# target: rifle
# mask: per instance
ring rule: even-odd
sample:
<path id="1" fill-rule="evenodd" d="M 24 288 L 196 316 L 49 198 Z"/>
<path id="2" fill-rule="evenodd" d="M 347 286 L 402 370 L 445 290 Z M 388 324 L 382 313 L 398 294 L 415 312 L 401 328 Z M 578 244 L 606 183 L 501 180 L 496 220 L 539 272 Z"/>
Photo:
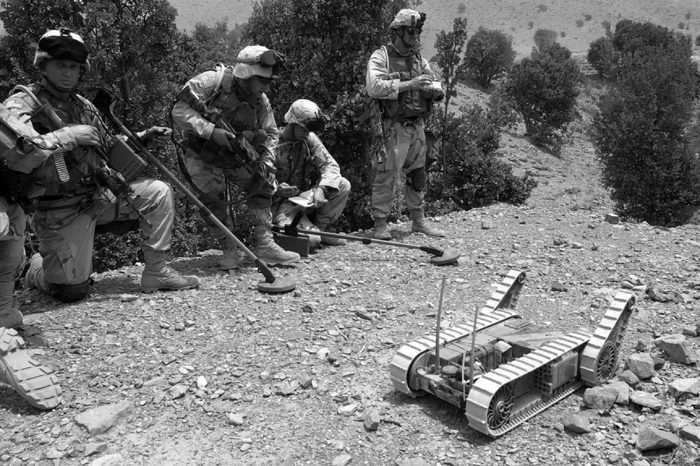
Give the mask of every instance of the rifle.
<path id="1" fill-rule="evenodd" d="M 217 146 L 213 152 L 221 152 L 228 158 L 233 158 L 251 174 L 255 171 L 260 162 L 260 157 L 258 153 L 255 149 L 244 137 L 240 136 L 222 116 L 220 108 L 211 108 L 201 99 L 195 94 L 189 86 L 185 86 L 177 95 L 177 99 L 187 104 L 218 128 L 236 136 L 228 139 L 233 151 L 229 151 L 221 149 Z"/>
<path id="2" fill-rule="evenodd" d="M 110 158 L 101 147 L 90 147 L 97 154 L 97 158 L 91 157 L 86 157 L 86 161 L 95 171 L 95 180 L 98 185 L 106 188 L 119 200 L 124 202 L 138 215 L 139 219 L 145 222 L 151 228 L 152 224 L 135 205 L 140 196 L 136 195 L 124 176 L 120 171 L 110 166 Z M 49 102 L 42 103 L 27 86 L 16 86 L 15 88 L 24 92 L 39 105 L 33 116 L 39 115 L 46 127 L 51 131 L 67 126 L 60 118 Z M 61 183 L 69 181 L 69 173 L 62 153 L 58 157 L 54 157 L 54 161 Z M 117 138 L 115 142 L 117 150 L 123 152 L 123 148 L 127 147 L 124 142 Z M 142 161 L 144 168 L 146 163 Z"/>

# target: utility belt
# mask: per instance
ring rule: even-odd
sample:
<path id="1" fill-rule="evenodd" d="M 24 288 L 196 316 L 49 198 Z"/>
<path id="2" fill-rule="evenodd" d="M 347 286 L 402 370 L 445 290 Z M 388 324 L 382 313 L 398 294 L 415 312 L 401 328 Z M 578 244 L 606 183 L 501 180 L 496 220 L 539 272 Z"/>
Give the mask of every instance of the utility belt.
<path id="1" fill-rule="evenodd" d="M 59 210 L 68 208 L 77 207 L 81 210 L 93 205 L 95 190 L 91 190 L 89 191 L 79 192 L 63 195 L 51 195 L 41 196 L 34 200 L 34 204 L 37 210 L 47 211 L 54 210 Z"/>
<path id="2" fill-rule="evenodd" d="M 389 119 L 404 126 L 415 126 L 419 124 L 419 122 L 422 122 L 422 116 L 420 115 L 416 115 L 414 116 L 406 117 L 400 116 L 394 119 Z"/>

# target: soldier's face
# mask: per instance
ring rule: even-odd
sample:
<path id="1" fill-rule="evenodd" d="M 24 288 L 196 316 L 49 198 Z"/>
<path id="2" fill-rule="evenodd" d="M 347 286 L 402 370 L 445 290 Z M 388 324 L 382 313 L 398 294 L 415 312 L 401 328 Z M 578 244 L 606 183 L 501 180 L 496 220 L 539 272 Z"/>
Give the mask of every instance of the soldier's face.
<path id="1" fill-rule="evenodd" d="M 271 78 L 266 78 L 258 76 L 254 76 L 249 80 L 250 84 L 250 93 L 257 97 L 261 96 L 265 92 L 269 91 L 272 80 Z"/>
<path id="2" fill-rule="evenodd" d="M 418 43 L 420 35 L 418 29 L 410 27 L 404 27 L 403 30 L 402 39 L 407 46 L 411 47 Z"/>
<path id="3" fill-rule="evenodd" d="M 63 59 L 52 59 L 47 61 L 44 70 L 45 78 L 55 87 L 62 91 L 71 91 L 76 88 L 80 77 L 81 67 L 79 63 L 75 61 Z"/>

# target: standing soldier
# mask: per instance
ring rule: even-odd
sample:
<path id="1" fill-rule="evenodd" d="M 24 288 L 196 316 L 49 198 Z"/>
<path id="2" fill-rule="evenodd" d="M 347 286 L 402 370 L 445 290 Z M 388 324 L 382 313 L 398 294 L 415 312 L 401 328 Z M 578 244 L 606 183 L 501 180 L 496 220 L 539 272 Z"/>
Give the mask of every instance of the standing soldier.
<path id="1" fill-rule="evenodd" d="M 41 135 L 33 139 L 51 155 L 50 159 L 32 173 L 33 184 L 29 191 L 36 211 L 33 218 L 36 235 L 39 241 L 39 252 L 32 257 L 24 285 L 42 290 L 65 302 L 72 302 L 83 298 L 89 292 L 95 226 L 118 220 L 140 219 L 145 267 L 141 279 L 141 291 L 190 289 L 200 285 L 196 276 L 183 276 L 166 266 L 166 255 L 170 246 L 174 212 L 171 188 L 161 181 L 141 178 L 127 184 L 133 196 L 117 198 L 111 191 L 116 175 L 104 161 L 117 142 L 108 132 L 98 110 L 76 91 L 82 73 L 90 71 L 87 48 L 80 36 L 66 29 L 48 31 L 40 38 L 33 63 L 43 73 L 42 81 L 26 87 L 22 86 L 4 102 L 12 115 L 27 124 Z M 164 136 L 164 128 L 154 127 L 138 135 L 145 141 Z"/>
<path id="2" fill-rule="evenodd" d="M 434 236 L 444 236 L 443 232 L 428 225 L 424 217 L 424 192 L 427 186 L 425 118 L 429 115 L 433 101 L 441 99 L 444 95 L 427 62 L 419 53 L 419 38 L 426 15 L 410 9 L 401 9 L 390 25 L 392 42 L 374 51 L 367 65 L 366 86 L 369 97 L 379 100 L 382 116 L 383 150 L 373 152 L 373 172 L 371 207 L 374 224 L 373 234 L 376 239 L 388 240 L 392 238 L 387 226 L 387 218 L 393 198 L 395 185 L 402 170 L 406 175 L 405 200 L 413 221 L 412 231 Z"/>
<path id="3" fill-rule="evenodd" d="M 299 223 L 300 227 L 307 229 L 318 229 L 323 231 L 341 215 L 349 196 L 351 185 L 349 181 L 341 176 L 339 166 L 316 134 L 323 130 L 328 118 L 321 111 L 317 104 L 307 99 L 299 99 L 292 104 L 285 116 L 286 125 L 281 132 L 276 158 L 277 178 L 279 185 L 273 210 L 275 224 L 286 225 L 292 222 L 296 214 L 302 211 L 306 212 Z M 317 246 L 319 242 L 330 245 L 344 244 L 344 240 L 326 237 L 320 238 L 312 236 L 312 245 Z M 288 200 L 299 195 L 306 197 L 312 206 L 307 210 Z M 305 215 L 311 214 L 313 222 Z"/>
<path id="4" fill-rule="evenodd" d="M 254 254 L 262 261 L 270 265 L 287 264 L 300 261 L 300 254 L 282 249 L 273 241 L 271 208 L 272 198 L 277 186 L 275 179 L 274 152 L 278 143 L 279 135 L 270 104 L 265 93 L 278 74 L 282 56 L 262 45 L 246 46 L 238 55 L 235 66 L 216 65 L 218 69 L 202 73 L 189 80 L 179 95 L 172 111 L 173 122 L 182 131 L 186 146 L 185 163 L 189 178 L 201 200 L 223 224 L 232 229 L 233 221 L 228 212 L 226 199 L 227 183 L 231 183 L 244 189 L 247 195 L 247 205 L 252 218 L 256 243 Z M 220 264 L 223 271 L 237 268 L 241 260 L 237 244 L 217 229 L 210 225 L 224 252 Z"/>

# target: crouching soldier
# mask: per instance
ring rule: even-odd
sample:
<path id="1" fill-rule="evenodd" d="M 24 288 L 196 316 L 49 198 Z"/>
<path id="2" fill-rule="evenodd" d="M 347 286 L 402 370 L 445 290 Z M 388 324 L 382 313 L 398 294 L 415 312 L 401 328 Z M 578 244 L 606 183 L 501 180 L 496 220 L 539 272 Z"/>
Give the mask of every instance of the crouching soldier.
<path id="1" fill-rule="evenodd" d="M 103 161 L 118 141 L 109 133 L 100 113 L 93 104 L 76 92 L 82 74 L 90 71 L 87 48 L 80 36 L 66 29 L 48 31 L 40 38 L 33 63 L 43 73 L 42 81 L 26 86 L 18 86 L 4 104 L 13 116 L 32 127 L 40 135 L 34 140 L 51 155 L 50 159 L 32 173 L 35 188 L 33 225 L 39 242 L 39 252 L 32 257 L 25 281 L 25 286 L 37 288 L 64 302 L 78 301 L 88 294 L 90 284 L 95 226 L 128 219 L 139 219 L 145 267 L 141 277 L 141 291 L 190 289 L 200 285 L 196 276 L 181 276 L 166 265 L 166 254 L 170 247 L 174 213 L 173 197 L 170 186 L 158 180 L 138 178 L 128 183 L 131 196 L 117 198 L 109 189 L 113 174 Z M 165 132 L 162 128 L 154 127 L 138 135 L 145 141 Z"/>
<path id="2" fill-rule="evenodd" d="M 285 116 L 286 125 L 282 130 L 276 156 L 277 179 L 279 184 L 273 208 L 273 217 L 276 224 L 282 226 L 292 223 L 298 213 L 303 215 L 297 224 L 300 228 L 325 231 L 327 227 L 338 219 L 346 205 L 351 188 L 350 182 L 341 176 L 339 166 L 316 134 L 322 132 L 328 119 L 321 111 L 317 104 L 307 99 L 299 99 L 292 104 Z M 310 238 L 310 247 L 316 247 L 320 243 L 331 245 L 344 244 L 344 240 L 335 238 L 312 236 Z"/>
<path id="3" fill-rule="evenodd" d="M 217 65 L 216 70 L 204 72 L 189 80 L 180 93 L 172 111 L 173 122 L 182 133 L 186 144 L 185 163 L 188 176 L 199 198 L 225 226 L 232 230 L 233 224 L 226 200 L 227 183 L 231 183 L 246 191 L 248 208 L 254 228 L 256 245 L 253 252 L 262 261 L 270 265 L 295 263 L 300 260 L 299 254 L 282 249 L 273 240 L 271 206 L 273 194 L 277 186 L 275 179 L 274 151 L 278 143 L 279 135 L 270 103 L 265 93 L 278 74 L 282 58 L 278 53 L 259 45 L 252 45 L 241 50 L 234 66 Z M 237 244 L 211 224 L 212 233 L 218 240 L 224 253 L 220 264 L 223 271 L 237 268 L 241 260 Z"/>

